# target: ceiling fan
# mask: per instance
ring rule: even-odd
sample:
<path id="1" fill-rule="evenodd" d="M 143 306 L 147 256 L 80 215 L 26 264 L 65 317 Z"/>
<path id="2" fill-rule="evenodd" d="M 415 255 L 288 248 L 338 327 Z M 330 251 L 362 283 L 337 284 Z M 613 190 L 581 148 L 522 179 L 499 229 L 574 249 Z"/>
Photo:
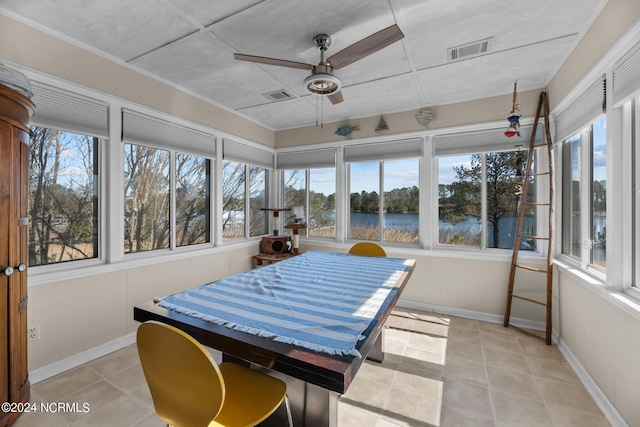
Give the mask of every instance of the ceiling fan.
<path id="1" fill-rule="evenodd" d="M 326 34 L 317 34 L 313 40 L 321 55 L 319 65 L 314 65 L 293 61 L 257 56 L 234 53 L 234 59 L 239 60 L 300 69 L 311 70 L 312 74 L 304 80 L 304 85 L 309 92 L 321 95 L 327 95 L 332 105 L 344 101 L 341 92 L 341 82 L 339 78 L 333 75 L 333 71 L 342 68 L 382 49 L 402 39 L 404 35 L 398 26 L 394 24 L 363 39 L 349 46 L 325 60 L 325 53 L 331 44 L 331 38 Z"/>

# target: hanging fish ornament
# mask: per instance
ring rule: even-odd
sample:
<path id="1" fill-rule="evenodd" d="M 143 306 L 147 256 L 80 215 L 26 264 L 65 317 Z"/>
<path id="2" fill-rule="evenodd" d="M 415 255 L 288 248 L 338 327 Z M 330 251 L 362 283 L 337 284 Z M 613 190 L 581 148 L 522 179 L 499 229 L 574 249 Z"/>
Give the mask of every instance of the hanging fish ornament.
<path id="1" fill-rule="evenodd" d="M 512 99 L 512 108 L 507 118 L 509 125 L 508 129 L 504 133 L 506 137 L 510 138 L 516 135 L 519 137 L 521 136 L 519 131 L 520 127 L 519 120 L 521 116 L 519 109 L 519 104 L 517 104 L 517 80 L 514 84 L 514 89 Z"/>
<path id="2" fill-rule="evenodd" d="M 386 133 L 389 129 L 383 117 L 382 114 L 377 127 L 375 130 L 375 132 L 379 134 L 384 133 Z"/>
<path id="3" fill-rule="evenodd" d="M 358 126 L 353 126 L 345 124 L 341 126 L 336 130 L 335 134 L 348 138 L 354 130 L 360 130 Z"/>

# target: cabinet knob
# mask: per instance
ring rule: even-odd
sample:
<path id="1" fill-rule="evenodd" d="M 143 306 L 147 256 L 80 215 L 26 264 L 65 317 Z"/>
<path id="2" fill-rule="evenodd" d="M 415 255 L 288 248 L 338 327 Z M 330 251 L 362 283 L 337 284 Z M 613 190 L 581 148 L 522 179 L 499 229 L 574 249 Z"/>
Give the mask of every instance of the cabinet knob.
<path id="1" fill-rule="evenodd" d="M 9 266 L 5 268 L 3 272 L 7 277 L 12 275 L 15 271 L 16 270 L 19 272 L 23 272 L 26 270 L 26 266 L 24 263 L 20 263 L 18 266 L 14 267 Z"/>

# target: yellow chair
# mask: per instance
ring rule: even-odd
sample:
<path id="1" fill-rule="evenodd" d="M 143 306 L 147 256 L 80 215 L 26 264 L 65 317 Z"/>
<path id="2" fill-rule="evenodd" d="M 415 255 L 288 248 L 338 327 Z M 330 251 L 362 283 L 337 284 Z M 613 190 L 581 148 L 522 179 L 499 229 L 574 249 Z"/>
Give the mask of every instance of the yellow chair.
<path id="1" fill-rule="evenodd" d="M 368 242 L 359 242 L 352 246 L 349 251 L 349 254 L 358 255 L 375 256 L 382 257 L 386 257 L 386 253 L 383 248 L 378 245 L 374 243 Z"/>
<path id="2" fill-rule="evenodd" d="M 207 350 L 192 337 L 179 329 L 160 322 L 148 321 L 139 326 L 137 333 L 137 346 L 144 374 L 148 384 L 158 419 L 174 427 L 254 426 L 267 418 L 285 401 L 290 426 L 292 426 L 291 414 L 286 393 L 286 384 L 280 380 L 234 363 L 225 362 L 217 365 Z"/>

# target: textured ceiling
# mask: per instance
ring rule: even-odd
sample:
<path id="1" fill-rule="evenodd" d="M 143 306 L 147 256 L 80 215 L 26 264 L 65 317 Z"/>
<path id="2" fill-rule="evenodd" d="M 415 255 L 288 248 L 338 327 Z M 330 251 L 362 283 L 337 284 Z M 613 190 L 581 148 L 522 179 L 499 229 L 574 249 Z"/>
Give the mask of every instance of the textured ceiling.
<path id="1" fill-rule="evenodd" d="M 603 0 L 539 0 L 535 2 L 492 0 L 261 0 L 0 0 L 0 9 L 51 30 L 52 35 L 61 34 L 138 69 L 191 92 L 275 130 L 315 124 L 321 107 L 324 122 L 416 109 L 512 93 L 515 80 L 520 91 L 544 88 L 603 4 Z M 233 60 L 233 53 L 264 56 L 312 64 L 318 64 L 320 55 L 313 43 L 313 35 L 328 33 L 333 40 L 328 56 L 394 23 L 399 26 L 406 38 L 334 72 L 342 80 L 344 102 L 336 105 L 307 92 L 302 84 L 309 71 Z M 452 62 L 447 62 L 447 49 L 491 37 L 491 51 L 487 54 Z M 263 94 L 281 90 L 288 92 L 292 98 L 273 102 Z"/>

